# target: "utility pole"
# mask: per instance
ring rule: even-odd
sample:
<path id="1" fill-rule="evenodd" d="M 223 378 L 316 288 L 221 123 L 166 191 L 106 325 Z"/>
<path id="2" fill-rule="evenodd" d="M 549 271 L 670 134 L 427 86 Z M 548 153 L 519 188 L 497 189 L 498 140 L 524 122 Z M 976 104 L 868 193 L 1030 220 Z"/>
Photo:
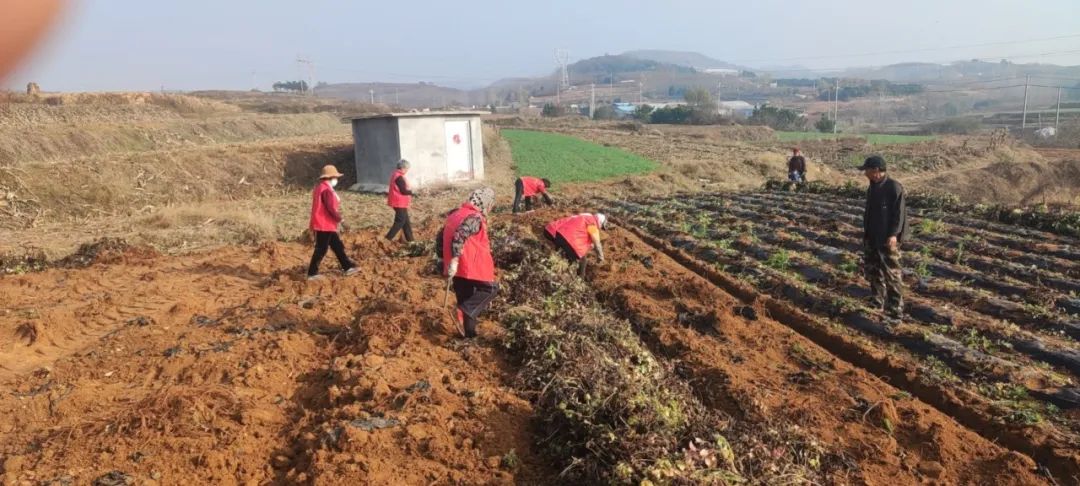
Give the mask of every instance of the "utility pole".
<path id="1" fill-rule="evenodd" d="M 374 89 L 369 89 L 370 102 L 371 104 L 375 104 L 374 91 L 375 93 Z"/>
<path id="2" fill-rule="evenodd" d="M 716 103 L 717 115 L 721 115 L 721 96 L 722 82 L 718 81 L 718 88 L 717 92 Z"/>
<path id="3" fill-rule="evenodd" d="M 298 56 L 296 62 L 302 66 L 306 66 L 308 73 L 308 93 L 310 96 L 314 96 L 314 62 L 308 59 Z"/>
<path id="4" fill-rule="evenodd" d="M 1027 75 L 1025 83 L 1024 100 L 1022 120 L 1022 132 L 1026 127 L 1026 119 L 1028 107 L 1028 96 L 1030 79 L 1030 75 Z"/>
<path id="5" fill-rule="evenodd" d="M 839 78 L 837 78 L 836 81 L 834 99 L 834 116 L 833 123 L 834 121 L 833 130 L 833 134 L 837 134 L 838 116 L 838 105 L 839 83 Z"/>
<path id="6" fill-rule="evenodd" d="M 1058 89 L 1057 103 L 1056 108 L 1055 131 L 1059 130 L 1060 116 L 1060 107 L 1061 103 L 1062 87 L 1059 86 Z"/>
<path id="7" fill-rule="evenodd" d="M 595 95 L 595 83 L 591 83 L 591 94 L 589 108 L 589 117 L 591 120 L 594 116 L 595 110 L 595 104 L 596 100 Z"/>
<path id="8" fill-rule="evenodd" d="M 395 88 L 395 105 L 399 105 L 400 107 L 400 103 L 399 94 L 400 88 Z"/>

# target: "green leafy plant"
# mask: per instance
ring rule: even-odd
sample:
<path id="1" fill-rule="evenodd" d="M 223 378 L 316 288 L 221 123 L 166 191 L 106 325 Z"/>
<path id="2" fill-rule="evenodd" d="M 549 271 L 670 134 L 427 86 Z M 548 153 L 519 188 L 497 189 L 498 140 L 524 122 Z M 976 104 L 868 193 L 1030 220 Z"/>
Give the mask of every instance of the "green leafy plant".
<path id="1" fill-rule="evenodd" d="M 780 249 L 775 252 L 765 261 L 765 265 L 776 270 L 785 271 L 789 269 L 790 265 L 790 253 L 785 249 Z"/>

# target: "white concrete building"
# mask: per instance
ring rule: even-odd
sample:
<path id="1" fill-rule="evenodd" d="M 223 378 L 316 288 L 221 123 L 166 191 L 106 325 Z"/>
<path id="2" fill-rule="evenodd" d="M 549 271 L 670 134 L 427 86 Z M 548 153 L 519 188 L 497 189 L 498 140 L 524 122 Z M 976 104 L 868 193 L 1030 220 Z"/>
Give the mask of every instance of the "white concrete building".
<path id="1" fill-rule="evenodd" d="M 410 162 L 411 167 L 407 177 L 412 187 L 419 188 L 432 184 L 461 182 L 484 179 L 484 169 L 481 117 L 485 112 L 428 111 L 424 112 L 394 113 L 350 117 L 353 132 L 357 183 L 352 190 L 384 192 L 398 161 L 403 158 Z"/>

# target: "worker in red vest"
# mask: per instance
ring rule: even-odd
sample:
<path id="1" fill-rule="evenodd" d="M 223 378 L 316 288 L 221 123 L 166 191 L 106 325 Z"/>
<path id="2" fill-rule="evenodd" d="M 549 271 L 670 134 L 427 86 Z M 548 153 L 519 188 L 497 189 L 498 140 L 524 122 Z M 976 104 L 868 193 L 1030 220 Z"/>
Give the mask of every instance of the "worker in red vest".
<path id="1" fill-rule="evenodd" d="M 312 204 L 309 228 L 315 235 L 315 249 L 307 273 L 308 280 L 315 280 L 324 278 L 319 274 L 319 266 L 328 249 L 333 250 L 346 276 L 355 275 L 359 270 L 346 255 L 344 245 L 338 234 L 338 226 L 343 220 L 340 210 L 340 198 L 334 189 L 342 175 L 333 165 L 327 165 L 322 168 L 320 180 L 313 190 L 312 199 Z"/>
<path id="2" fill-rule="evenodd" d="M 440 232 L 440 243 L 443 260 L 443 271 L 453 288 L 457 302 L 454 318 L 460 332 L 467 338 L 477 337 L 476 329 L 479 316 L 489 305 L 498 291 L 488 233 L 486 217 L 494 202 L 495 191 L 487 186 L 474 191 L 463 205 L 449 214 L 445 225 Z"/>
<path id="3" fill-rule="evenodd" d="M 551 186 L 551 182 L 545 178 L 540 178 L 524 176 L 519 178 L 515 182 L 515 197 L 512 210 L 515 214 L 520 212 L 520 203 L 524 197 L 526 211 L 532 210 L 535 198 L 539 194 L 547 205 L 554 205 L 552 198 L 548 195 L 547 191 Z"/>
<path id="4" fill-rule="evenodd" d="M 578 264 L 578 271 L 583 277 L 585 272 L 585 258 L 591 249 L 595 248 L 600 262 L 604 262 L 604 256 L 600 238 L 599 230 L 605 227 L 608 218 L 603 214 L 599 213 L 582 213 L 553 221 L 545 227 L 545 236 L 555 243 L 557 247 L 570 262 Z"/>
<path id="5" fill-rule="evenodd" d="M 403 232 L 404 237 L 407 242 L 413 242 L 413 237 L 408 210 L 410 205 L 413 194 L 405 176 L 410 167 L 410 163 L 402 158 L 397 164 L 397 168 L 390 178 L 387 203 L 395 212 L 393 224 L 386 236 L 386 240 L 393 240 L 399 231 Z"/>

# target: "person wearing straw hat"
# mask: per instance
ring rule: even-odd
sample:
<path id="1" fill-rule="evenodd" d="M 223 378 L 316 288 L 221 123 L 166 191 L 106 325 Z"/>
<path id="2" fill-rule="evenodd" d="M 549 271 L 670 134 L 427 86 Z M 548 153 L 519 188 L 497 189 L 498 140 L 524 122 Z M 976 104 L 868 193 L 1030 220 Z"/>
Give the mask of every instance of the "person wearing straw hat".
<path id="1" fill-rule="evenodd" d="M 479 316 L 490 304 L 499 290 L 495 277 L 495 268 L 490 246 L 486 216 L 494 203 L 495 193 L 489 186 L 474 190 L 466 202 L 448 215 L 445 225 L 439 233 L 438 248 L 442 253 L 443 271 L 448 280 L 448 288 L 452 287 L 457 301 L 457 305 L 452 316 L 459 331 L 466 338 L 477 337 L 476 329 Z"/>
<path id="2" fill-rule="evenodd" d="M 316 280 L 324 278 L 319 273 L 319 265 L 329 249 L 333 250 L 345 275 L 350 276 L 356 274 L 359 270 L 346 254 L 344 245 L 338 234 L 338 226 L 343 220 L 340 210 L 340 198 L 334 189 L 338 182 L 339 178 L 343 176 L 333 165 L 327 165 L 322 168 L 320 178 L 312 193 L 312 204 L 309 228 L 315 235 L 315 247 L 307 273 L 308 280 Z"/>

